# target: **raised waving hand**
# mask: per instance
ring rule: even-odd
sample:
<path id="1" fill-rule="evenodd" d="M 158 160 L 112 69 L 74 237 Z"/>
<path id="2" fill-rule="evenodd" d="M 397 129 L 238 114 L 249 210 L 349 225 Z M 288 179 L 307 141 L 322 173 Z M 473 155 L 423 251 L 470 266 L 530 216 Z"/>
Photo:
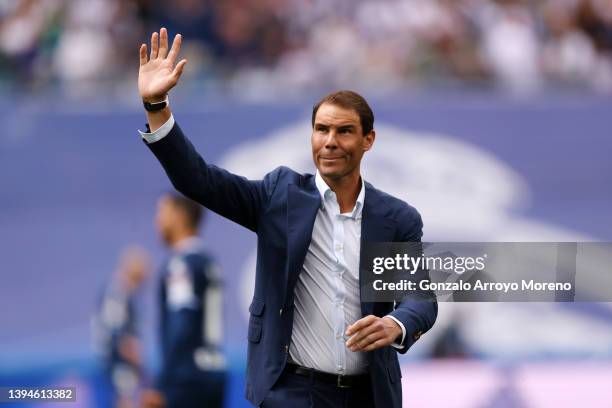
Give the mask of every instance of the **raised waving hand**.
<path id="1" fill-rule="evenodd" d="M 140 95 L 144 101 L 151 102 L 158 102 L 164 100 L 167 94 L 177 83 L 182 73 L 187 60 L 183 59 L 176 63 L 177 58 L 180 50 L 182 39 L 181 35 L 177 34 L 174 39 L 171 48 L 168 50 L 168 34 L 166 28 L 161 28 L 160 33 L 154 32 L 151 37 L 151 46 L 150 55 L 148 55 L 146 44 L 142 44 L 139 51 L 140 57 L 140 64 L 138 80 L 138 87 Z"/>

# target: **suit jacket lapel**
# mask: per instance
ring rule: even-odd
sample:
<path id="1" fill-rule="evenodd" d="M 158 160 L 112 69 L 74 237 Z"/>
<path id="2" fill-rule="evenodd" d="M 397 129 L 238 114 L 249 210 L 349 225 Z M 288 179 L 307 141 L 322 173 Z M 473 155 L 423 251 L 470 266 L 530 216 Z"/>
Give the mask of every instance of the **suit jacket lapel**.
<path id="1" fill-rule="evenodd" d="M 295 284 L 300 271 L 303 265 L 306 254 L 311 241 L 313 228 L 317 213 L 321 203 L 320 195 L 316 187 L 314 176 L 310 176 L 302 185 L 291 184 L 288 186 L 287 233 L 287 268 L 286 272 L 287 284 L 287 290 L 285 291 L 283 303 L 284 304 L 289 290 L 293 290 Z"/>
<path id="2" fill-rule="evenodd" d="M 365 242 L 390 242 L 394 240 L 395 230 L 395 223 L 390 217 L 388 205 L 382 199 L 380 193 L 370 184 L 366 182 L 365 185 L 366 189 L 362 214 L 361 235 L 361 249 L 363 250 Z M 372 314 L 373 310 L 374 304 L 370 302 L 361 302 L 362 316 Z M 361 270 L 361 261 L 360 263 L 360 272 Z"/>

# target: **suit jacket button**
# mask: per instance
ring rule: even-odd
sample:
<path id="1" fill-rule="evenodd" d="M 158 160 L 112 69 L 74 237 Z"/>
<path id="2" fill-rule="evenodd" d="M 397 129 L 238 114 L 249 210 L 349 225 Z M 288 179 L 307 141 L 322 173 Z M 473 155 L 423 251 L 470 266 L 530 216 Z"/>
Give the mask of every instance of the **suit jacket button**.
<path id="1" fill-rule="evenodd" d="M 289 349 L 289 347 L 290 346 L 286 345 L 283 347 L 283 351 L 286 353 L 288 353 Z"/>
<path id="2" fill-rule="evenodd" d="M 423 333 L 421 332 L 423 331 L 418 331 L 413 334 L 413 340 L 416 341 L 420 338 Z"/>
<path id="3" fill-rule="evenodd" d="M 282 316 L 283 312 L 283 308 L 282 307 L 279 311 L 279 315 Z"/>

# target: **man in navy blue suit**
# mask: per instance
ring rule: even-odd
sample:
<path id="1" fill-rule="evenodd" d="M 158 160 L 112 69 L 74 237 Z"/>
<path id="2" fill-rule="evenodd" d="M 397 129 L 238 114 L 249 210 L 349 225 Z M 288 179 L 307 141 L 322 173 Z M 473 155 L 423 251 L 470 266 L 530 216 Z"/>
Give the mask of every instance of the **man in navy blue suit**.
<path id="1" fill-rule="evenodd" d="M 329 94 L 313 107 L 312 156 L 317 169 L 316 175 L 298 173 L 286 167 L 278 167 L 260 180 L 250 180 L 206 163 L 183 134 L 170 111 L 167 94 L 176 85 L 187 61 L 177 59 L 182 39 L 178 34 L 169 49 L 167 30 L 152 34 L 150 55 L 144 43 L 140 49 L 139 91 L 146 109 L 149 129 L 141 134 L 147 145 L 158 159 L 177 190 L 215 212 L 255 232 L 258 240 L 255 291 L 250 307 L 246 396 L 254 405 L 268 407 L 401 407 L 401 371 L 396 353 L 405 353 L 420 336 L 432 327 L 437 315 L 436 301 L 406 300 L 397 304 L 390 302 L 361 302 L 359 290 L 360 249 L 364 242 L 419 242 L 422 235 L 422 221 L 417 211 L 406 203 L 376 189 L 360 176 L 360 162 L 365 152 L 371 149 L 375 140 L 374 116 L 366 101 L 355 92 L 342 91 Z"/>

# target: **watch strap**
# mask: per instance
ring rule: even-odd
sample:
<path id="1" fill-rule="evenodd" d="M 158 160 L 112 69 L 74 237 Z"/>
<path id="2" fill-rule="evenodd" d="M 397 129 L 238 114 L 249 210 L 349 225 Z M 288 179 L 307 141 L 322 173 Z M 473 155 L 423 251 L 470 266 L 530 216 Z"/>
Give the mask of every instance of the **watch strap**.
<path id="1" fill-rule="evenodd" d="M 169 102 L 168 96 L 167 94 L 165 98 L 163 101 L 157 102 L 151 102 L 143 101 L 143 105 L 146 111 L 151 112 L 155 112 L 160 111 L 167 107 Z"/>

